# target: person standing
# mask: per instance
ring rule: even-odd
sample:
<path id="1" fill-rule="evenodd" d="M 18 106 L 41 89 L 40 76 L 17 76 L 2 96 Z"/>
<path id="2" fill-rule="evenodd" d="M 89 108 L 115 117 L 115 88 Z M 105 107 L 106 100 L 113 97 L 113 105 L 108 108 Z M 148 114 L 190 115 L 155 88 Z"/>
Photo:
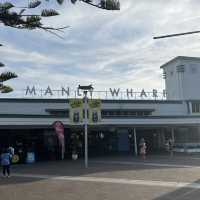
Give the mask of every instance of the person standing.
<path id="1" fill-rule="evenodd" d="M 173 152 L 174 144 L 173 140 L 171 139 L 172 138 L 168 139 L 165 145 L 167 153 L 168 151 L 171 157 L 173 156 Z"/>
<path id="2" fill-rule="evenodd" d="M 10 151 L 8 152 L 12 155 L 10 156 L 14 156 L 15 152 L 15 149 L 11 146 L 10 145 L 8 149 Z"/>
<path id="3" fill-rule="evenodd" d="M 10 170 L 11 158 L 11 154 L 10 154 L 8 149 L 4 149 L 1 155 L 1 163 L 3 171 L 1 172 L 3 172 L 3 176 L 5 177 L 7 177 L 5 176 L 10 177 Z"/>
<path id="4" fill-rule="evenodd" d="M 172 157 L 173 156 L 173 152 L 174 144 L 173 140 L 170 138 L 168 142 L 169 144 L 169 148 L 170 156 Z"/>
<path id="5" fill-rule="evenodd" d="M 140 154 L 145 161 L 146 157 L 146 150 L 147 146 L 146 148 L 146 143 L 144 139 L 145 138 L 141 138 L 139 145 L 140 149 Z"/>

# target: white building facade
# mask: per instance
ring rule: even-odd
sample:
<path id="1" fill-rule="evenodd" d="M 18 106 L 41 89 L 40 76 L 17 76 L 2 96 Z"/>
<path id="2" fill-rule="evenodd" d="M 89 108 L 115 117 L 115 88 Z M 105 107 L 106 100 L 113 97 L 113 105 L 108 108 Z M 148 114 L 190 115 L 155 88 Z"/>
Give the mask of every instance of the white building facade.
<path id="1" fill-rule="evenodd" d="M 166 85 L 167 100 L 109 100 L 101 99 L 101 120 L 97 122 L 89 124 L 89 156 L 95 156 L 105 154 L 128 153 L 133 154 L 137 154 L 138 142 L 142 137 L 146 140 L 148 153 L 160 153 L 165 151 L 165 144 L 168 139 L 173 139 L 175 146 L 175 151 L 191 153 L 200 151 L 200 90 L 198 90 L 200 83 L 200 58 L 186 57 L 177 57 L 162 66 Z M 84 130 L 82 122 L 75 124 L 70 121 L 70 110 L 69 99 L 57 99 L 13 98 L 0 98 L 0 145 L 10 145 L 25 149 L 26 152 L 31 147 L 35 149 L 38 159 L 56 159 L 58 142 L 55 136 L 52 124 L 56 121 L 60 121 L 64 124 L 65 130 L 66 157 L 70 155 L 72 151 L 74 133 L 77 137 L 76 144 L 79 149 L 80 157 L 83 153 L 83 148 L 84 144 L 83 135 Z"/>

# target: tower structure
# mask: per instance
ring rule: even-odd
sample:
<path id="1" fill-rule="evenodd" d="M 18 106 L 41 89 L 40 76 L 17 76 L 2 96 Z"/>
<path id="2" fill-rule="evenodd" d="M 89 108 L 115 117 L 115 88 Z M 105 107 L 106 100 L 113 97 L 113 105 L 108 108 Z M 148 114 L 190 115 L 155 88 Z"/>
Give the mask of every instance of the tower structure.
<path id="1" fill-rule="evenodd" d="M 160 66 L 163 70 L 163 76 L 165 80 L 166 91 L 167 95 L 167 100 L 200 100 L 200 58 L 195 57 L 191 57 L 179 56 Z"/>

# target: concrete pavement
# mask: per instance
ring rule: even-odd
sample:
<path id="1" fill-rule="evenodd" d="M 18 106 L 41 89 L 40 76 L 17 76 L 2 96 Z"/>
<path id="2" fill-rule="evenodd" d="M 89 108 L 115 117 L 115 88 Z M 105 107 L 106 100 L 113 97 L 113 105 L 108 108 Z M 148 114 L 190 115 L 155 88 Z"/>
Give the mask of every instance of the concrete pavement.
<path id="1" fill-rule="evenodd" d="M 118 199 L 145 200 L 178 199 L 184 200 L 189 199 L 199 199 L 200 191 L 200 160 L 198 156 L 175 156 L 171 158 L 168 156 L 150 156 L 144 161 L 138 158 L 121 156 L 123 157 L 107 157 L 90 160 L 88 169 L 85 169 L 83 160 L 74 161 L 66 161 L 37 163 L 32 165 L 23 165 L 13 166 L 13 175 L 10 179 L 2 178 L 0 180 L 0 200 L 23 200 L 28 199 L 32 200 L 55 199 L 86 200 L 107 199 L 111 200 Z"/>

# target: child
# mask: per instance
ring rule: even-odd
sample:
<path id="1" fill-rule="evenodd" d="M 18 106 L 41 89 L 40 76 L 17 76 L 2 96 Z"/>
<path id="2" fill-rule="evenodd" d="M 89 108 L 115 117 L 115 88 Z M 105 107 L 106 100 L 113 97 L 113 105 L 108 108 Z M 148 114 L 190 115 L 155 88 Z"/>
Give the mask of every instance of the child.
<path id="1" fill-rule="evenodd" d="M 7 177 L 10 177 L 10 167 L 11 161 L 10 163 L 11 157 L 11 155 L 8 150 L 4 149 L 1 155 L 1 163 L 3 170 L 3 175 L 5 178 L 7 173 Z"/>

